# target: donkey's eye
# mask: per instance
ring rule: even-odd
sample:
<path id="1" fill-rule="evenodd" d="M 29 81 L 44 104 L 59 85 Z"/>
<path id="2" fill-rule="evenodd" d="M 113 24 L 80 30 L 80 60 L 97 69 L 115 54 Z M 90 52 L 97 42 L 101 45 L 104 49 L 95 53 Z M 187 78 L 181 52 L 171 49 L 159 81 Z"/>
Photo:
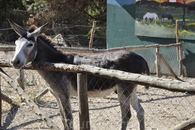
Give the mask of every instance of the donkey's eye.
<path id="1" fill-rule="evenodd" d="M 28 44 L 27 47 L 32 47 L 34 45 L 32 44 Z"/>

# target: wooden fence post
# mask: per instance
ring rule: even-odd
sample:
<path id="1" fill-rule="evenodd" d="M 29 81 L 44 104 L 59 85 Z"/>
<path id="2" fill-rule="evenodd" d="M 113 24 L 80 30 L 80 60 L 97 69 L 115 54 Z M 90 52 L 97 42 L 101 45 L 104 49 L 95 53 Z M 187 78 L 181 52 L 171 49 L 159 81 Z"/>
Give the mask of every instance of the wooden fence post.
<path id="1" fill-rule="evenodd" d="M 155 60 L 156 68 L 156 74 L 158 78 L 160 75 L 160 67 L 159 54 L 159 47 L 157 47 L 156 50 L 156 62 Z"/>
<path id="2" fill-rule="evenodd" d="M 177 58 L 179 62 L 179 67 L 180 71 L 179 69 L 179 75 L 182 76 L 184 75 L 183 66 L 182 60 L 183 58 L 182 43 L 180 46 L 176 47 L 177 49 Z M 179 44 L 179 37 L 178 24 L 178 20 L 176 20 L 176 29 L 175 27 L 176 31 L 175 29 L 176 33 L 176 44 Z"/>
<path id="3" fill-rule="evenodd" d="M 79 102 L 79 123 L 80 121 L 79 126 L 80 130 L 90 130 L 89 112 L 88 105 L 88 99 L 87 84 L 87 74 L 78 73 L 77 76 L 77 87 Z"/>
<path id="4" fill-rule="evenodd" d="M 17 81 L 20 86 L 23 90 L 25 90 L 24 83 L 24 71 L 25 70 L 21 69 L 19 71 L 19 78 L 18 76 Z"/>
<path id="5" fill-rule="evenodd" d="M 179 75 L 182 76 L 184 75 L 183 64 L 183 56 L 182 45 L 180 46 L 178 46 L 178 54 L 177 54 L 179 58 L 178 61 L 179 59 Z"/>
<path id="6" fill-rule="evenodd" d="M 175 32 L 176 44 L 180 43 L 179 42 L 179 37 L 178 24 L 178 20 L 176 20 L 175 23 L 176 27 L 175 25 L 175 31 L 176 33 Z M 180 52 L 179 53 L 180 49 L 180 46 L 178 46 L 177 48 L 176 46 L 177 55 L 177 59 L 180 60 L 180 54 L 179 56 Z"/>
<path id="7" fill-rule="evenodd" d="M 93 21 L 93 26 L 92 27 L 90 39 L 89 44 L 89 48 L 92 48 L 93 41 L 93 37 L 95 32 L 96 25 L 96 21 Z"/>
<path id="8" fill-rule="evenodd" d="M 178 21 L 177 19 L 175 24 L 176 24 L 175 30 L 176 28 L 175 32 L 176 30 L 176 42 L 178 45 L 179 41 L 179 36 L 178 25 Z"/>
<path id="9" fill-rule="evenodd" d="M 17 81 L 21 88 L 25 91 L 24 80 L 24 70 L 23 69 L 19 69 L 19 78 L 18 76 Z M 24 102 L 26 102 L 22 100 L 24 99 L 21 99 L 21 102 Z"/>

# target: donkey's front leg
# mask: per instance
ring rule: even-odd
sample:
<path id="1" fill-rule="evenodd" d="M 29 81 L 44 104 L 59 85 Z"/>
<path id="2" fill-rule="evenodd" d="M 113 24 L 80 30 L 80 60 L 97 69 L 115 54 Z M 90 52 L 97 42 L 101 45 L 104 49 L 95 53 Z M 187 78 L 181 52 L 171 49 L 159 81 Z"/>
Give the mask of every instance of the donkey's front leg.
<path id="1" fill-rule="evenodd" d="M 73 130 L 73 118 L 72 113 L 70 100 L 69 96 L 62 95 L 58 96 L 60 97 L 59 105 L 60 109 L 60 112 L 62 116 L 62 121 L 64 125 L 64 130 Z"/>
<path id="2" fill-rule="evenodd" d="M 71 109 L 70 99 L 67 97 L 65 98 L 64 94 L 60 93 L 62 94 L 57 94 L 55 93 L 51 90 L 50 92 L 55 96 L 58 104 L 62 120 L 62 122 L 64 126 L 64 130 L 73 130 L 73 123 L 70 123 L 74 121 L 73 120 Z M 67 114 L 68 113 L 70 114 Z"/>

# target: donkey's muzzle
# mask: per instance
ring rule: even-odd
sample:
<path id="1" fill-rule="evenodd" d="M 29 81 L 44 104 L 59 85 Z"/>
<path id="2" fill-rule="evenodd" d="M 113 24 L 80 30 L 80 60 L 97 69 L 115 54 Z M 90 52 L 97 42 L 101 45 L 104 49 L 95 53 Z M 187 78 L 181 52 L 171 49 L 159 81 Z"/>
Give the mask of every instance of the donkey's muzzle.
<path id="1" fill-rule="evenodd" d="M 11 62 L 10 62 L 13 67 L 17 69 L 21 68 L 23 66 L 19 63 L 21 63 L 19 59 L 15 60 L 11 60 Z"/>

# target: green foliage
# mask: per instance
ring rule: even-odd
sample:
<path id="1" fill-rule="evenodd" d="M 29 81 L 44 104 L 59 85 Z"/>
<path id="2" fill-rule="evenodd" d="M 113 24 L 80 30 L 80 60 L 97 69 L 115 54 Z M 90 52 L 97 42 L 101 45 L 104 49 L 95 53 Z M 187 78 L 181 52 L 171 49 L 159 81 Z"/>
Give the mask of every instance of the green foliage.
<path id="1" fill-rule="evenodd" d="M 25 10 L 25 8 L 22 2 L 22 0 L 0 0 L 0 9 L 5 11 L 6 10 Z"/>
<path id="2" fill-rule="evenodd" d="M 106 1 L 104 0 L 92 1 L 84 0 L 73 3 L 73 0 L 62 1 L 54 0 L 47 0 L 47 2 L 51 5 L 50 12 L 51 10 L 55 11 L 55 15 L 49 20 L 55 20 L 55 23 L 59 23 L 75 25 L 88 25 L 92 27 L 93 23 L 93 21 L 96 21 L 97 22 L 97 26 L 94 39 L 94 44 L 98 46 L 99 45 L 106 47 L 106 39 L 100 38 L 97 39 L 95 38 L 96 36 L 101 37 L 106 37 L 106 28 L 100 28 L 106 26 Z M 74 34 L 81 34 L 86 36 L 82 38 L 80 44 L 83 46 L 88 46 L 88 44 L 91 32 L 91 28 L 78 28 L 74 30 L 72 28 L 71 32 Z"/>
<path id="3" fill-rule="evenodd" d="M 89 18 L 88 20 L 88 24 L 91 26 L 93 25 L 93 21 L 97 21 L 97 25 L 96 25 L 97 27 L 95 28 L 95 32 L 94 36 L 97 37 L 95 36 L 102 37 L 106 37 L 106 28 L 104 28 L 106 25 L 106 1 L 102 1 L 101 0 L 93 2 L 93 4 L 90 4 L 92 5 L 86 7 L 84 11 L 88 14 Z M 99 39 L 94 39 L 93 46 L 99 46 L 106 47 L 106 43 L 105 39 L 97 38 Z M 91 31 L 90 29 L 86 35 L 87 37 L 88 35 L 88 39 L 90 39 Z"/>
<path id="4" fill-rule="evenodd" d="M 188 31 L 184 30 L 180 31 L 179 34 L 180 38 L 183 38 L 194 39 L 195 35 L 195 33 L 193 32 Z"/>
<path id="5" fill-rule="evenodd" d="M 35 77 L 33 76 L 32 75 L 32 79 L 27 79 L 25 82 L 27 86 L 33 86 L 37 85 L 37 82 Z"/>
<path id="6" fill-rule="evenodd" d="M 22 0 L 22 2 L 25 7 L 27 11 L 33 11 L 37 10 L 41 8 L 43 8 L 49 4 L 44 0 Z"/>
<path id="7" fill-rule="evenodd" d="M 144 36 L 158 37 L 161 36 L 159 37 L 170 38 L 174 38 L 175 36 L 175 24 L 163 23 L 164 24 L 156 23 L 148 23 L 143 21 L 143 22 L 136 23 L 136 34 Z M 180 39 L 194 39 L 195 35 L 195 34 L 192 30 L 195 30 L 195 23 L 189 23 L 191 24 L 187 24 L 186 27 L 191 29 L 191 30 L 183 30 L 181 26 L 179 28 L 179 35 Z"/>
<path id="8" fill-rule="evenodd" d="M 56 35 L 60 32 L 65 38 L 69 39 L 68 35 L 78 35 L 79 44 L 82 46 L 88 46 L 90 29 L 92 28 L 93 21 L 97 21 L 97 26 L 95 34 L 95 37 L 105 37 L 103 38 L 94 38 L 94 42 L 97 46 L 101 44 L 104 45 L 106 44 L 106 27 L 105 29 L 106 23 L 106 1 L 104 0 L 93 1 L 89 0 L 78 0 L 80 1 L 74 0 L 34 0 L 0 0 L 0 6 L 1 10 L 0 15 L 1 22 L 0 23 L 0 27 L 5 28 L 10 27 L 7 23 L 7 19 L 11 19 L 20 25 L 24 26 L 32 24 L 39 26 L 44 23 L 49 22 L 52 28 L 58 28 L 55 30 L 51 30 L 49 35 Z M 2 34 L 0 37 L 7 41 L 13 41 L 13 39 L 16 39 L 16 34 L 10 30 L 9 34 L 12 34 L 8 36 L 6 34 Z M 75 25 L 83 25 L 80 27 L 76 27 L 68 29 L 65 27 L 69 26 L 73 26 Z"/>
<path id="9" fill-rule="evenodd" d="M 167 26 L 166 25 L 168 24 L 162 25 L 164 24 L 159 25 L 161 24 L 154 24 L 156 23 L 150 24 L 146 23 L 148 24 L 142 23 L 140 22 L 139 24 L 137 21 L 136 26 L 136 31 L 135 33 L 142 36 L 146 36 L 157 37 L 162 36 L 160 37 L 170 38 L 175 37 L 175 28 L 174 28 Z"/>

